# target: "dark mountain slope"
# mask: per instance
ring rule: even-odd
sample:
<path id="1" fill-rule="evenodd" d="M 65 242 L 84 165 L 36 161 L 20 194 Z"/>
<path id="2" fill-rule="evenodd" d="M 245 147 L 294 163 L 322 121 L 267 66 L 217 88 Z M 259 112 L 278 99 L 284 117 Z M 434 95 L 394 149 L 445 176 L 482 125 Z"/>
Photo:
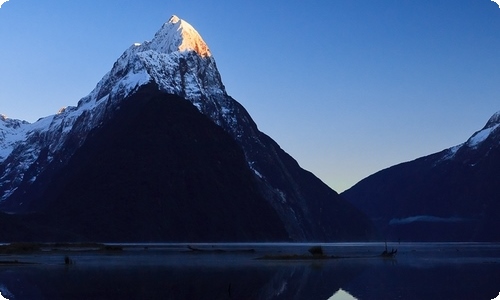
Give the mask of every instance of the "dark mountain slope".
<path id="1" fill-rule="evenodd" d="M 229 97 L 237 127 L 233 128 L 224 123 L 220 125 L 229 133 L 236 131 L 238 134 L 235 139 L 245 153 L 246 158 L 259 183 L 262 194 L 278 213 L 292 239 L 298 241 L 364 241 L 376 238 L 376 234 L 373 225 L 365 215 L 341 197 L 312 173 L 300 167 L 296 160 L 283 150 L 272 138 L 260 131 L 245 108 L 235 100 Z M 207 115 L 216 114 L 216 110 L 207 112 Z"/>
<path id="2" fill-rule="evenodd" d="M 254 158 L 266 175 L 273 175 L 266 178 L 265 182 L 260 183 L 265 186 L 265 192 L 274 191 L 269 197 L 274 197 L 272 202 L 277 211 L 291 210 L 293 214 L 279 213 L 285 217 L 285 222 L 297 235 L 293 237 L 297 240 L 333 241 L 366 241 L 377 237 L 374 227 L 365 214 L 346 201 L 309 171 L 302 169 L 296 161 L 284 151 L 270 138 L 262 133 L 259 138 L 267 149 L 272 149 L 272 151 L 258 153 Z M 276 186 L 280 187 L 281 195 L 276 195 Z M 298 236 L 298 234 L 303 234 L 306 238 Z"/>
<path id="3" fill-rule="evenodd" d="M 341 195 L 371 217 L 385 233 L 388 238 L 398 238 L 416 240 L 469 241 L 500 241 L 500 233 L 497 229 L 500 225 L 500 134 L 495 123 L 490 120 L 484 128 L 473 135 L 466 143 L 423 158 L 391 167 L 369 176 Z"/>
<path id="4" fill-rule="evenodd" d="M 63 228 L 85 238 L 102 241 L 246 241 L 287 240 L 287 235 L 277 214 L 260 194 L 255 180 L 245 161 L 244 154 L 231 137 L 207 118 L 199 113 L 192 104 L 178 97 L 159 92 L 154 84 L 140 88 L 139 92 L 124 101 L 111 120 L 99 128 L 92 131 L 83 145 L 73 156 L 67 166 L 54 176 L 43 197 L 32 202 L 31 210 L 42 212 L 50 216 L 48 224 L 55 228 Z"/>
<path id="5" fill-rule="evenodd" d="M 173 16 L 157 32 L 152 40 L 133 44 L 121 55 L 91 93 L 79 101 L 76 107 L 67 107 L 54 115 L 43 118 L 32 124 L 0 117 L 0 179 L 0 211 L 18 214 L 41 212 L 52 215 L 47 225 L 97 239 L 107 239 L 102 230 L 113 232 L 114 226 L 125 224 L 131 233 L 116 232 L 112 238 L 123 239 L 147 232 L 143 239 L 206 239 L 217 232 L 221 239 L 247 240 L 253 238 L 281 240 L 282 235 L 296 241 L 312 241 L 367 240 L 374 237 L 374 228 L 366 216 L 343 199 L 311 173 L 305 170 L 272 139 L 260 131 L 244 107 L 227 94 L 209 48 L 195 29 L 185 21 Z M 203 228 L 203 234 L 192 233 L 197 224 L 205 225 L 207 219 L 215 219 L 214 228 Z M 183 104 L 162 104 L 160 100 L 180 99 L 165 95 L 176 95 L 187 102 Z M 280 223 L 263 225 L 249 221 L 255 218 L 268 222 L 277 215 Z M 144 225 L 133 218 L 136 213 L 153 222 Z M 181 224 L 188 219 L 189 226 L 180 225 L 172 232 L 172 224 Z M 190 111 L 194 108 L 202 114 L 194 118 Z M 169 206 L 153 199 L 170 199 Z M 153 224 L 163 224 L 164 229 L 152 228 Z M 227 222 L 229 215 L 234 215 L 235 223 Z M 166 221 L 162 209 L 172 215 Z M 266 233 L 255 236 L 264 226 Z M 287 234 L 281 235 L 282 226 Z M 147 210 L 151 205 L 158 209 Z M 139 90 L 142 96 L 134 95 Z"/>

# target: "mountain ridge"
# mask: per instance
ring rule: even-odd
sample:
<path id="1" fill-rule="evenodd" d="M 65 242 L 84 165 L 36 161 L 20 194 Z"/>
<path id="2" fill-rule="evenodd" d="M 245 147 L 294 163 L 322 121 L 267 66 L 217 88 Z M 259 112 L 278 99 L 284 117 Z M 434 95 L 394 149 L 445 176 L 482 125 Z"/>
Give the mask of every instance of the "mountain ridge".
<path id="1" fill-rule="evenodd" d="M 498 216 L 500 216 L 500 206 L 498 190 L 500 183 L 500 148 L 499 111 L 487 121 L 485 126 L 471 135 L 467 141 L 461 144 L 430 155 L 418 158 L 412 161 L 401 163 L 372 174 L 341 194 L 344 198 L 363 211 L 378 224 L 378 228 L 388 237 L 396 239 L 403 238 L 422 241 L 430 240 L 437 241 L 500 241 L 500 235 L 493 230 L 498 225 Z"/>
<path id="2" fill-rule="evenodd" d="M 200 35 L 186 22 L 174 16 L 160 28 L 152 40 L 130 46 L 118 59 L 89 95 L 81 99 L 76 107 L 67 107 L 55 115 L 43 118 L 32 124 L 26 124 L 25 137 L 12 144 L 12 151 L 0 164 L 0 210 L 15 213 L 27 213 L 32 211 L 38 195 L 45 195 L 54 175 L 68 170 L 68 165 L 75 153 L 84 146 L 91 132 L 104 132 L 107 125 L 122 110 L 123 100 L 133 96 L 144 87 L 152 84 L 159 93 L 178 96 L 188 101 L 202 114 L 232 137 L 242 150 L 247 166 L 255 180 L 260 193 L 278 214 L 290 238 L 297 241 L 312 240 L 320 241 L 369 239 L 375 235 L 371 224 L 364 215 L 353 207 L 311 173 L 301 168 L 296 161 L 268 136 L 261 132 L 244 107 L 227 94 L 213 57 Z M 188 41 L 183 40 L 187 35 Z"/>
<path id="3" fill-rule="evenodd" d="M 153 83 L 139 87 L 138 91 L 122 101 L 120 110 L 101 127 L 91 131 L 86 141 L 73 155 L 65 168 L 49 175 L 48 188 L 38 196 L 35 190 L 29 211 L 45 212 L 46 220 L 42 223 L 52 228 L 61 228 L 89 240 L 122 242 L 120 241 L 202 241 L 207 242 L 288 240 L 288 236 L 277 214 L 261 195 L 250 170 L 245 167 L 246 162 L 242 151 L 233 139 L 223 130 L 197 111 L 188 101 L 180 97 L 160 92 Z M 137 125 L 136 119 L 144 120 Z"/>
<path id="4" fill-rule="evenodd" d="M 115 63 L 110 71 L 99 82 L 91 93 L 79 101 L 76 107 L 70 106 L 60 110 L 57 114 L 42 118 L 34 123 L 22 123 L 24 130 L 10 131 L 2 130 L 2 134 L 7 136 L 0 145 L 5 162 L 10 154 L 15 151 L 30 154 L 22 156 L 18 156 L 11 161 L 7 161 L 7 166 L 0 177 L 0 201 L 4 200 L 12 195 L 15 191 L 17 186 L 22 183 L 25 175 L 32 178 L 35 174 L 26 173 L 39 156 L 43 149 L 47 149 L 49 153 L 47 161 L 39 164 L 46 165 L 51 162 L 51 155 L 60 151 L 62 145 L 72 131 L 77 132 L 79 140 L 83 142 L 87 133 L 101 123 L 107 112 L 114 110 L 117 105 L 116 100 L 127 96 L 141 85 L 148 83 L 153 79 L 161 85 L 161 89 L 169 93 L 179 95 L 189 100 L 201 102 L 206 99 L 200 95 L 226 95 L 225 90 L 215 65 L 214 59 L 210 56 L 202 58 L 194 54 L 187 44 L 183 50 L 172 51 L 170 42 L 178 43 L 177 47 L 181 46 L 183 32 L 177 29 L 189 30 L 192 34 L 197 32 L 186 22 L 174 16 L 155 34 L 154 40 L 139 45 L 135 44 L 125 51 Z M 197 64 L 207 68 L 211 73 L 204 76 L 207 80 L 204 85 L 198 84 L 196 75 L 203 74 L 204 70 L 186 70 L 180 70 L 180 61 L 185 61 L 184 55 L 206 64 Z M 150 45 L 156 46 L 159 50 L 153 52 Z M 71 149 L 64 150 L 71 156 Z M 161 74 L 164 70 L 170 74 Z M 74 148 L 78 148 L 81 144 L 77 144 Z M 167 44 L 162 47 L 162 41 Z M 211 83 L 214 87 L 208 88 Z M 196 105 L 199 109 L 201 104 Z"/>

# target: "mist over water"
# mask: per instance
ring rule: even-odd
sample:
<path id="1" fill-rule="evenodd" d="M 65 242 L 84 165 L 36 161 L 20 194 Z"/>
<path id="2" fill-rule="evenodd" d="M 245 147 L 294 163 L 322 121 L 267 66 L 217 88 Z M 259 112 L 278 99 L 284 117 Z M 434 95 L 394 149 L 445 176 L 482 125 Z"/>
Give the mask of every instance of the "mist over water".
<path id="1" fill-rule="evenodd" d="M 311 244 L 190 244 L 191 249 L 185 244 L 126 244 L 123 251 L 108 253 L 54 251 L 40 254 L 18 255 L 2 255 L 1 260 L 15 260 L 37 264 L 0 266 L 0 293 L 7 299 L 494 299 L 500 291 L 500 244 L 464 243 L 389 243 L 387 248 L 398 248 L 396 259 L 385 259 L 376 256 L 384 250 L 384 243 L 350 243 L 346 244 L 322 244 L 325 254 L 343 257 L 338 259 L 318 260 L 259 260 L 263 255 L 306 254 Z M 68 265 L 64 264 L 64 256 L 69 256 L 74 264 Z"/>

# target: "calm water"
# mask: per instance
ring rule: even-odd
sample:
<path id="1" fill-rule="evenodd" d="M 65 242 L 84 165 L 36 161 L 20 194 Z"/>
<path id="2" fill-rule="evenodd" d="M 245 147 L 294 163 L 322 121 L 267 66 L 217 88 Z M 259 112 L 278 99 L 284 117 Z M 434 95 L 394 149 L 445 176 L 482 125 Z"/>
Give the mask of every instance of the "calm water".
<path id="1" fill-rule="evenodd" d="M 58 252 L 37 255 L 1 256 L 0 260 L 15 260 L 38 263 L 33 265 L 13 266 L 0 266 L 0 291 L 5 299 L 493 299 L 500 294 L 500 244 L 465 244 L 461 243 L 429 244 L 388 244 L 389 248 L 398 248 L 397 259 L 385 259 L 369 256 L 378 255 L 384 248 L 384 244 L 323 244 L 326 254 L 352 257 L 325 261 L 271 261 L 254 259 L 267 254 L 304 254 L 311 245 L 303 244 L 197 244 L 193 246 L 205 250 L 223 249 L 227 252 L 190 252 L 186 245 L 172 244 L 126 245 L 124 252 L 107 254 Z M 75 263 L 68 266 L 64 265 L 64 258 L 68 254 Z M 232 250 L 254 249 L 254 252 L 232 252 Z"/>

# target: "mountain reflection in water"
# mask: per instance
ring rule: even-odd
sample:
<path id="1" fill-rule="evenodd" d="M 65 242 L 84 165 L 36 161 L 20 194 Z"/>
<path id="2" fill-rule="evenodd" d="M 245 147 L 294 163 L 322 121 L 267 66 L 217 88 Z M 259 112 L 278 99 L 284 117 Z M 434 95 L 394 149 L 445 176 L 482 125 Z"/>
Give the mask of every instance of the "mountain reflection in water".
<path id="1" fill-rule="evenodd" d="M 333 296 L 328 299 L 329 300 L 357 300 L 356 298 L 351 295 L 347 292 L 341 289 L 339 289 Z"/>
<path id="2" fill-rule="evenodd" d="M 257 260 L 256 258 L 271 254 L 307 254 L 308 244 L 199 244 L 190 250 L 187 245 L 173 244 L 125 245 L 124 251 L 113 253 L 74 252 L 55 252 L 14 255 L 2 255 L 0 260 L 26 262 L 35 264 L 0 265 L 0 292 L 5 299 L 335 299 L 494 299 L 500 291 L 500 246 L 495 244 L 393 244 L 399 251 L 395 260 L 372 256 L 384 250 L 383 244 L 323 244 L 324 253 L 348 258 L 320 260 Z M 68 254 L 74 264 L 64 266 L 64 259 Z"/>

